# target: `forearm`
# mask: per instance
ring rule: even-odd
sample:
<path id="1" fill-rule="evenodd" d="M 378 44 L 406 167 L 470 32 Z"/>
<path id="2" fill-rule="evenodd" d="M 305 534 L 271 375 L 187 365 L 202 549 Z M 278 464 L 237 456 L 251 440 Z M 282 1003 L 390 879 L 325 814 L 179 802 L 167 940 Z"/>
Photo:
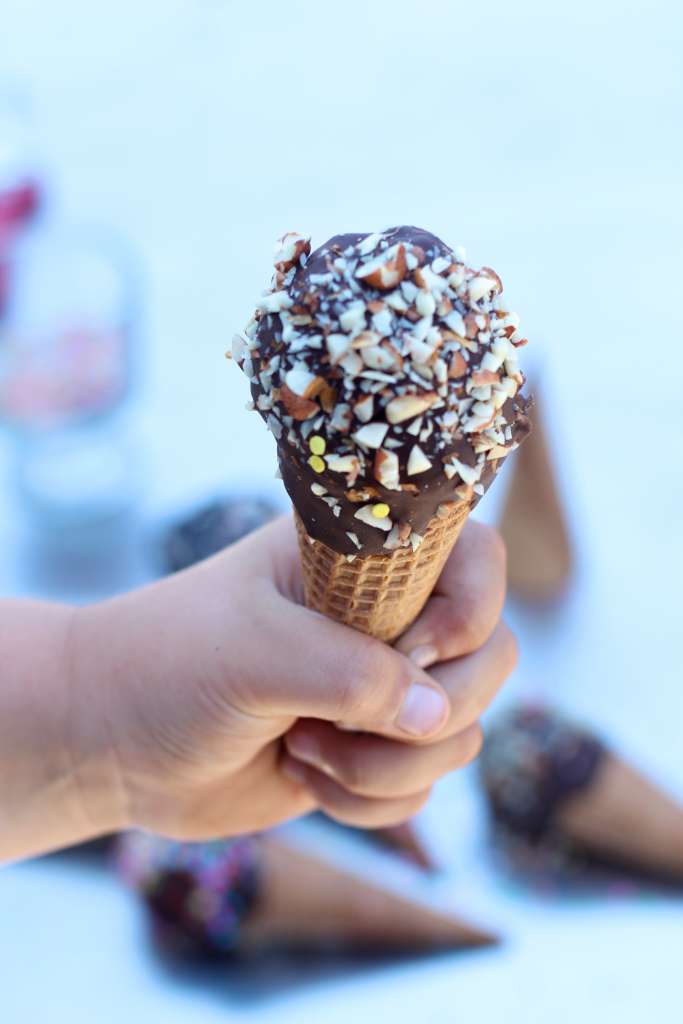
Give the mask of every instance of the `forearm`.
<path id="1" fill-rule="evenodd" d="M 86 694 L 74 663 L 73 631 L 79 613 L 67 607 L 27 601 L 0 601 L 0 861 L 24 858 L 98 835 L 117 825 L 117 794 L 111 791 L 112 768 L 107 756 L 106 723 L 92 715 L 95 696 Z"/>

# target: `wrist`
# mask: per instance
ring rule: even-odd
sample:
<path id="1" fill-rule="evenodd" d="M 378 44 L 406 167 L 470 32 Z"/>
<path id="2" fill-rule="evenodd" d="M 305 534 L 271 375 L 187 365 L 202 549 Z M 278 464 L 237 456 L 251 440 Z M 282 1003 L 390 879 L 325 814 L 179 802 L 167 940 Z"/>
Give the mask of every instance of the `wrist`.
<path id="1" fill-rule="evenodd" d="M 107 662 L 108 644 L 101 628 L 101 618 L 107 614 L 106 605 L 72 610 L 67 628 L 65 677 L 68 693 L 65 732 L 65 746 L 71 769 L 75 796 L 88 833 L 93 836 L 124 830 L 130 825 L 125 777 L 118 740 L 115 680 Z"/>

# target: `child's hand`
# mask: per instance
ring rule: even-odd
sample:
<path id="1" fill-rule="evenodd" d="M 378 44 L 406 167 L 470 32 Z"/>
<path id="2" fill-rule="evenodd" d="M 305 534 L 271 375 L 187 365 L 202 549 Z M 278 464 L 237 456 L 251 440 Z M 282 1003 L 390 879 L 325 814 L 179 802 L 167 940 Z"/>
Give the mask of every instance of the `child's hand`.
<path id="1" fill-rule="evenodd" d="M 393 649 L 304 608 L 297 542 L 291 520 L 281 520 L 199 566 L 129 595 L 76 613 L 72 647 L 73 704 L 70 745 L 83 799 L 95 831 L 135 825 L 180 838 L 197 840 L 261 829 L 319 807 L 334 818 L 355 825 L 374 827 L 402 821 L 423 806 L 435 779 L 473 759 L 482 743 L 478 719 L 516 662 L 515 640 L 499 619 L 504 597 L 505 562 L 502 544 L 493 530 L 468 522 L 423 615 Z M 115 815 L 102 819 L 101 787 L 117 794 Z"/>

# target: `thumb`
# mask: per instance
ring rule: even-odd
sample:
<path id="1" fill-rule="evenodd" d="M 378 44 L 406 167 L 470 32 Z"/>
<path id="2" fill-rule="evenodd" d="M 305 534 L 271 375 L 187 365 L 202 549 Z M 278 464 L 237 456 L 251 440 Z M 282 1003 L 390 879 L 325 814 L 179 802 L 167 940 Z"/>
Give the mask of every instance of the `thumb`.
<path id="1" fill-rule="evenodd" d="M 247 699 L 252 706 L 246 709 L 255 715 L 318 718 L 351 728 L 401 739 L 424 739 L 438 733 L 450 716 L 450 700 L 442 687 L 406 657 L 383 643 L 278 596 L 267 615 L 268 644 L 256 653 L 256 669 Z"/>

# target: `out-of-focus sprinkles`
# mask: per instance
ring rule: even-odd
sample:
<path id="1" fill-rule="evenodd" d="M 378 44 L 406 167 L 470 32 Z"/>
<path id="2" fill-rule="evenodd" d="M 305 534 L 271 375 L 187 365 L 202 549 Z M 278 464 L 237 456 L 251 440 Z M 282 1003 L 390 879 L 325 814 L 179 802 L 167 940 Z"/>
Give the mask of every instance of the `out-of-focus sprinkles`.
<path id="1" fill-rule="evenodd" d="M 229 954 L 239 948 L 241 924 L 258 898 L 259 880 L 258 840 L 251 837 L 202 843 L 180 843 L 142 832 L 135 832 L 122 837 L 118 845 L 117 862 L 121 874 L 128 884 L 140 893 L 152 914 L 161 942 L 179 952 L 194 952 L 208 954 Z"/>
<path id="2" fill-rule="evenodd" d="M 479 772 L 491 819 L 493 843 L 492 856 L 497 869 L 513 883 L 521 882 L 543 896 L 590 894 L 597 892 L 615 898 L 632 897 L 647 891 L 634 871 L 626 872 L 578 846 L 556 826 L 555 815 L 566 799 L 591 786 L 607 748 L 593 734 L 555 711 L 537 704 L 514 706 L 489 729 L 479 762 Z"/>

